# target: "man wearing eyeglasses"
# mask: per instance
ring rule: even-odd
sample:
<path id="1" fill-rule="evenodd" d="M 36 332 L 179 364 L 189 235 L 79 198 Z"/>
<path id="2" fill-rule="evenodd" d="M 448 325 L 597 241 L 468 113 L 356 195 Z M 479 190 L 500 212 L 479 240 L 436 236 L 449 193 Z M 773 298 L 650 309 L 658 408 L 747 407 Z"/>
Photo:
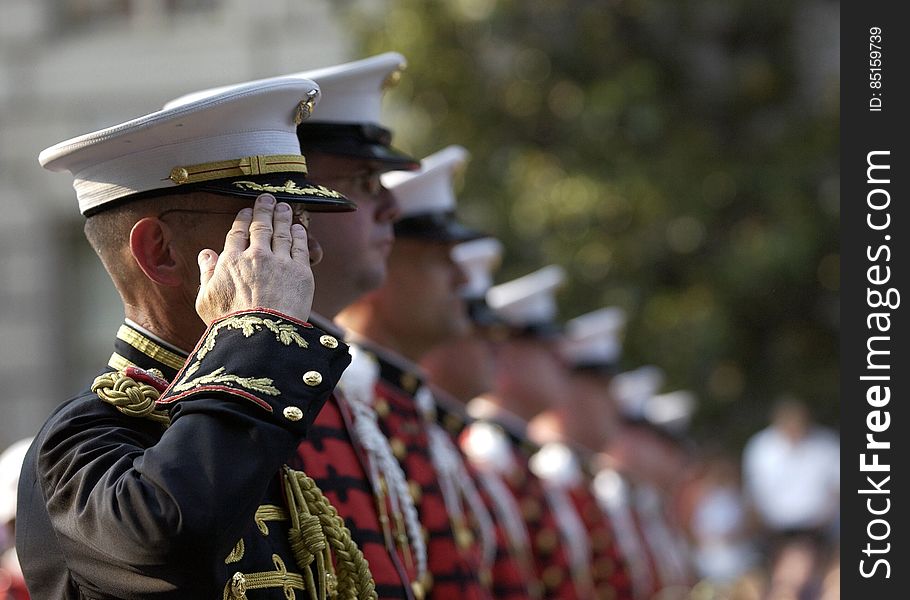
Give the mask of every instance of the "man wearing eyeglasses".
<path id="1" fill-rule="evenodd" d="M 285 598 L 298 594 L 322 597 L 334 590 L 350 590 L 350 597 L 373 598 L 373 582 L 365 559 L 313 481 L 287 464 L 350 360 L 345 344 L 309 323 L 314 283 L 311 265 L 322 257 L 319 244 L 294 217 L 308 211 L 346 211 L 353 207 L 341 194 L 308 181 L 295 127 L 312 112 L 320 91 L 314 82 L 299 79 L 241 86 L 57 144 L 41 153 L 40 164 L 53 171 L 71 171 L 87 236 L 122 297 L 126 319 L 118 332 L 108 364 L 87 390 L 59 407 L 41 428 L 26 456 L 19 484 L 17 549 L 32 599 L 91 598 Z"/>
<path id="2" fill-rule="evenodd" d="M 297 137 L 313 181 L 341 192 L 358 207 L 356 211 L 326 219 L 313 212 L 308 231 L 319 240 L 324 251 L 323 261 L 312 268 L 318 287 L 314 296 L 312 322 L 341 340 L 345 334 L 332 322 L 338 312 L 361 296 L 382 284 L 386 275 L 386 262 L 393 243 L 393 224 L 398 211 L 395 201 L 378 178 L 385 171 L 418 168 L 419 162 L 391 147 L 391 131 L 380 123 L 381 103 L 384 91 L 396 82 L 405 64 L 404 57 L 393 51 L 357 61 L 272 79 L 305 78 L 318 82 L 324 99 L 314 115 L 297 126 Z M 370 418 L 356 419 L 354 411 L 363 407 L 352 403 L 340 389 L 331 395 L 310 431 L 309 439 L 300 445 L 295 465 L 305 471 L 321 488 L 350 529 L 354 540 L 367 558 L 379 598 L 423 598 L 428 585 L 418 564 L 421 552 L 413 547 L 404 531 L 401 503 L 391 501 L 386 492 L 388 483 L 383 471 L 369 461 L 369 449 L 383 448 L 389 456 L 389 439 L 364 432 Z M 214 93 L 210 90 L 187 95 L 168 104 L 175 105 Z M 411 518 L 412 530 L 421 526 Z"/>

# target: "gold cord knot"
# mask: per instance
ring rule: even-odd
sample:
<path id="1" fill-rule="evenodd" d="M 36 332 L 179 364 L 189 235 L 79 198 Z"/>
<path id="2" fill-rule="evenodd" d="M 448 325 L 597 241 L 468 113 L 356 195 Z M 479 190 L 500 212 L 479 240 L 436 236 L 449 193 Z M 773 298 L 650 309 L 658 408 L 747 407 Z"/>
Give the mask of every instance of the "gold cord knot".
<path id="1" fill-rule="evenodd" d="M 161 392 L 155 385 L 141 381 L 137 381 L 125 371 L 106 373 L 97 377 L 91 386 L 91 390 L 97 394 L 101 400 L 117 408 L 121 413 L 132 417 L 147 418 L 160 423 L 169 424 L 170 420 L 167 412 L 156 410 L 156 404 Z"/>

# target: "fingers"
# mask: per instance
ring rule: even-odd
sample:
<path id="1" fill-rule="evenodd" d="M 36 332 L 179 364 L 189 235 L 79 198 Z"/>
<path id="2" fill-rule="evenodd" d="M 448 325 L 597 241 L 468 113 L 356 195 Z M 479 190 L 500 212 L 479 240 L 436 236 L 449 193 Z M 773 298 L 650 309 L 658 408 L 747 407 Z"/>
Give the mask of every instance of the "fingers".
<path id="1" fill-rule="evenodd" d="M 238 214 L 234 221 L 231 229 L 226 236 L 224 248 L 225 252 L 243 252 L 247 247 L 249 243 L 249 233 L 253 212 L 251 208 L 243 208 Z"/>
<path id="2" fill-rule="evenodd" d="M 258 197 L 254 205 L 253 210 L 252 220 L 249 225 L 249 248 L 254 249 L 271 250 L 272 246 L 273 224 L 273 217 L 275 210 L 276 199 L 270 194 L 263 194 Z"/>
<path id="3" fill-rule="evenodd" d="M 215 267 L 217 263 L 217 254 L 209 249 L 204 249 L 199 254 L 197 258 L 200 270 L 200 283 L 203 289 L 211 279 L 214 273 Z"/>
<path id="4" fill-rule="evenodd" d="M 308 247 L 308 236 L 305 228 L 300 223 L 295 223 L 291 228 L 292 245 L 290 251 L 291 258 L 296 262 L 309 264 L 310 260 L 310 255 Z"/>
<path id="5" fill-rule="evenodd" d="M 281 202 L 277 204 L 273 218 L 273 231 L 271 243 L 272 251 L 277 255 L 285 257 L 289 255 L 292 246 L 291 227 L 293 216 L 290 206 L 287 203 Z"/>

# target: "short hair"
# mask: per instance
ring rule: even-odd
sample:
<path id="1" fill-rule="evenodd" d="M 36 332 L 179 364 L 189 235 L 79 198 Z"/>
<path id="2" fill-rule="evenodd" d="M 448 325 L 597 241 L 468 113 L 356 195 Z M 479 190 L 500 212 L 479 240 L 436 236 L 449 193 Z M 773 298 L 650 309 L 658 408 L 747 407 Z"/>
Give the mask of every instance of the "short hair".
<path id="1" fill-rule="evenodd" d="M 134 265 L 129 258 L 129 239 L 132 228 L 140 219 L 150 216 L 157 216 L 167 210 L 175 208 L 201 208 L 210 204 L 212 198 L 239 201 L 244 199 L 203 192 L 189 192 L 187 193 L 167 193 L 128 199 L 87 217 L 84 226 L 84 233 L 89 243 L 102 262 L 115 285 L 120 289 L 120 285 L 134 275 Z M 238 203 L 237 210 L 242 207 Z"/>

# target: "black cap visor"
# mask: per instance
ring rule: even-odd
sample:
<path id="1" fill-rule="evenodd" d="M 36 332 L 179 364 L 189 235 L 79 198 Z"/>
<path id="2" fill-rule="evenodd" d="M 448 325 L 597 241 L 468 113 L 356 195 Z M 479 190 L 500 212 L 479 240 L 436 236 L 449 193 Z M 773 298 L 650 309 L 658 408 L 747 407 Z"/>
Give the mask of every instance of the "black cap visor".
<path id="1" fill-rule="evenodd" d="M 203 192 L 245 199 L 254 199 L 264 193 L 271 193 L 277 200 L 293 204 L 302 204 L 309 212 L 350 212 L 356 210 L 356 205 L 339 192 L 314 183 L 299 172 L 281 172 L 265 174 L 240 176 L 186 184 L 140 192 L 122 197 L 112 202 L 107 202 L 83 213 L 87 217 L 131 201 L 147 198 Z"/>
<path id="2" fill-rule="evenodd" d="M 303 153 L 318 152 L 379 162 L 387 170 L 417 170 L 420 166 L 420 161 L 390 146 L 391 132 L 386 128 L 372 124 L 362 124 L 305 122 L 298 125 L 297 134 Z"/>
<path id="3" fill-rule="evenodd" d="M 264 193 L 272 194 L 277 200 L 295 204 L 303 204 L 310 212 L 348 212 L 356 210 L 356 205 L 340 193 L 308 180 L 301 173 L 288 172 L 284 173 L 273 173 L 214 180 L 189 185 L 196 191 L 201 191 L 244 198 L 255 198 Z"/>
<path id="4" fill-rule="evenodd" d="M 453 213 L 433 213 L 429 214 L 410 216 L 397 221 L 394 225 L 394 232 L 396 237 L 422 240 L 445 243 L 459 243 L 487 237 L 485 233 L 469 228 L 458 221 Z"/>

